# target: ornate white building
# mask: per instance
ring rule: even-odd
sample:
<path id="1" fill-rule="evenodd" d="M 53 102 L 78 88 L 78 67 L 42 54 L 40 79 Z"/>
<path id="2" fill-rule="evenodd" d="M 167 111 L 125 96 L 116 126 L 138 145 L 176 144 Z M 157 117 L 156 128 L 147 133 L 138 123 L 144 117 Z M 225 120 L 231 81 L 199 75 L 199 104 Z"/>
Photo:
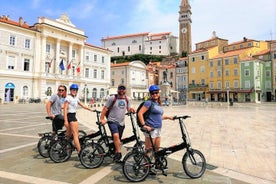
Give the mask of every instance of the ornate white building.
<path id="1" fill-rule="evenodd" d="M 154 34 L 153 33 L 145 32 L 146 33 L 141 33 L 124 35 L 107 37 L 102 39 L 102 47 L 110 50 L 113 51 L 112 56 L 127 56 L 136 54 L 159 55 L 168 56 L 172 54 L 176 54 L 178 51 L 178 37 L 174 36 L 169 32 L 158 33 Z"/>
<path id="2" fill-rule="evenodd" d="M 10 20 L 8 16 L 0 16 L 0 95 L 1 103 L 6 102 L 17 102 L 24 99 L 38 98 L 42 100 L 47 98 L 50 94 L 56 93 L 58 84 L 63 84 L 68 87 L 73 83 L 80 85 L 79 94 L 82 99 L 86 94 L 88 98 L 101 98 L 107 95 L 110 84 L 110 58 L 111 52 L 106 49 L 94 46 L 86 43 L 86 37 L 83 31 L 74 26 L 66 15 L 62 15 L 59 19 L 54 20 L 44 17 L 39 17 L 38 22 L 31 26 L 27 25 L 21 17 L 16 21 Z M 84 88 L 88 91 L 85 95 Z"/>

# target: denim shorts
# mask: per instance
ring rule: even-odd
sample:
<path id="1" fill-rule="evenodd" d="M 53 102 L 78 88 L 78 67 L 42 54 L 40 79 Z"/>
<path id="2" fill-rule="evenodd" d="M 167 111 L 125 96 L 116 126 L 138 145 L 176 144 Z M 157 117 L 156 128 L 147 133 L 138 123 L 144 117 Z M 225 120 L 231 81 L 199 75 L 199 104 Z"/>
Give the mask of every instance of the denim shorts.
<path id="1" fill-rule="evenodd" d="M 154 130 L 150 132 L 150 134 L 152 138 L 161 137 L 161 128 L 155 128 Z M 147 137 L 149 137 L 149 134 L 146 132 L 144 132 L 144 136 Z"/>
<path id="2" fill-rule="evenodd" d="M 122 126 L 118 124 L 120 123 L 109 121 L 108 120 L 108 124 L 111 134 L 113 135 L 115 133 L 119 133 L 119 136 L 121 140 L 122 136 L 125 126 Z"/>

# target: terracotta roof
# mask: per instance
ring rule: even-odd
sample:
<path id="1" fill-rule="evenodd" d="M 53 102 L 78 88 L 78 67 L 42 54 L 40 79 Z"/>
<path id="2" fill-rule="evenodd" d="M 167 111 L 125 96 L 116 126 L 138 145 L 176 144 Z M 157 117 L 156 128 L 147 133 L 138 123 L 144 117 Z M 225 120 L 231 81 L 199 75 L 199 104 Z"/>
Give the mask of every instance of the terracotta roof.
<path id="1" fill-rule="evenodd" d="M 118 39 L 131 37 L 140 36 L 145 36 L 149 34 L 149 32 L 144 32 L 146 33 L 142 33 L 130 34 L 117 36 L 113 36 L 109 37 L 108 35 L 108 37 L 101 39 L 103 40 L 107 40 Z"/>
<path id="2" fill-rule="evenodd" d="M 242 49 L 231 51 L 221 54 L 218 55 L 211 59 L 215 59 L 220 58 L 233 56 L 241 54 L 245 52 L 246 51 L 250 50 L 250 48 L 244 48 L 246 49 Z"/>
<path id="3" fill-rule="evenodd" d="M 161 33 L 149 34 L 149 36 L 157 36 L 170 35 L 172 33 L 170 32 L 165 32 Z"/>
<path id="4" fill-rule="evenodd" d="M 128 66 L 130 62 L 125 62 L 123 63 L 115 63 L 117 64 L 112 63 L 111 66 L 111 67 L 115 67 Z"/>
<path id="5" fill-rule="evenodd" d="M 270 53 L 270 50 L 268 49 L 264 49 L 266 50 L 263 50 L 255 54 L 254 55 L 254 56 L 258 56 L 268 54 Z"/>
<path id="6" fill-rule="evenodd" d="M 255 41 L 257 40 L 249 39 L 246 38 L 246 40 L 243 40 L 231 43 L 226 46 L 229 46 L 234 45 L 246 42 Z"/>
<path id="7" fill-rule="evenodd" d="M 104 50 L 112 52 L 111 50 L 100 47 L 92 45 L 92 44 L 85 43 L 86 46 L 92 47 Z"/>
<path id="8" fill-rule="evenodd" d="M 12 25 L 25 28 L 28 29 L 32 29 L 33 31 L 32 27 L 25 23 L 25 21 L 21 26 L 18 21 L 15 21 L 11 20 L 7 17 L 0 16 L 0 22 L 6 23 Z"/>
<path id="9" fill-rule="evenodd" d="M 195 43 L 198 44 L 203 43 L 208 41 L 217 40 L 215 39 L 224 40 L 229 41 L 227 39 L 223 39 L 218 37 L 215 37 L 201 42 Z"/>

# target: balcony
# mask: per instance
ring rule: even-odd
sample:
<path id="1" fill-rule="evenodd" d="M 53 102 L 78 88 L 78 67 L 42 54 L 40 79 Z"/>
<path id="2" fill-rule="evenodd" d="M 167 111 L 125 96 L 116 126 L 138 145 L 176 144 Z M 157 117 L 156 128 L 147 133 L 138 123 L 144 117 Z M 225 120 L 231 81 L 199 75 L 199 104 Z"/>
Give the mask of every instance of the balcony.
<path id="1" fill-rule="evenodd" d="M 187 88 L 192 89 L 204 89 L 208 88 L 208 84 L 189 84 L 189 87 Z"/>

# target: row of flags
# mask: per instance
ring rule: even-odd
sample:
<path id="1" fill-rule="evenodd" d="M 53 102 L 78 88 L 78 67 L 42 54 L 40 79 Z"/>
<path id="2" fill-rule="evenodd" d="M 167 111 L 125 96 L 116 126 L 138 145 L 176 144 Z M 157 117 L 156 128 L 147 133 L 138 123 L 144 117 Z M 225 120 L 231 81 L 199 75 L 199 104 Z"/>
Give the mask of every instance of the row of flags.
<path id="1" fill-rule="evenodd" d="M 62 71 L 65 70 L 64 60 L 62 59 L 59 64 L 59 67 Z M 67 65 L 67 70 L 70 70 L 72 66 L 72 59 Z M 76 69 L 77 72 L 80 73 L 80 62 L 79 62 Z M 52 60 L 48 63 L 48 67 L 51 68 L 51 67 L 53 60 L 56 60 L 54 59 L 50 59 Z"/>

